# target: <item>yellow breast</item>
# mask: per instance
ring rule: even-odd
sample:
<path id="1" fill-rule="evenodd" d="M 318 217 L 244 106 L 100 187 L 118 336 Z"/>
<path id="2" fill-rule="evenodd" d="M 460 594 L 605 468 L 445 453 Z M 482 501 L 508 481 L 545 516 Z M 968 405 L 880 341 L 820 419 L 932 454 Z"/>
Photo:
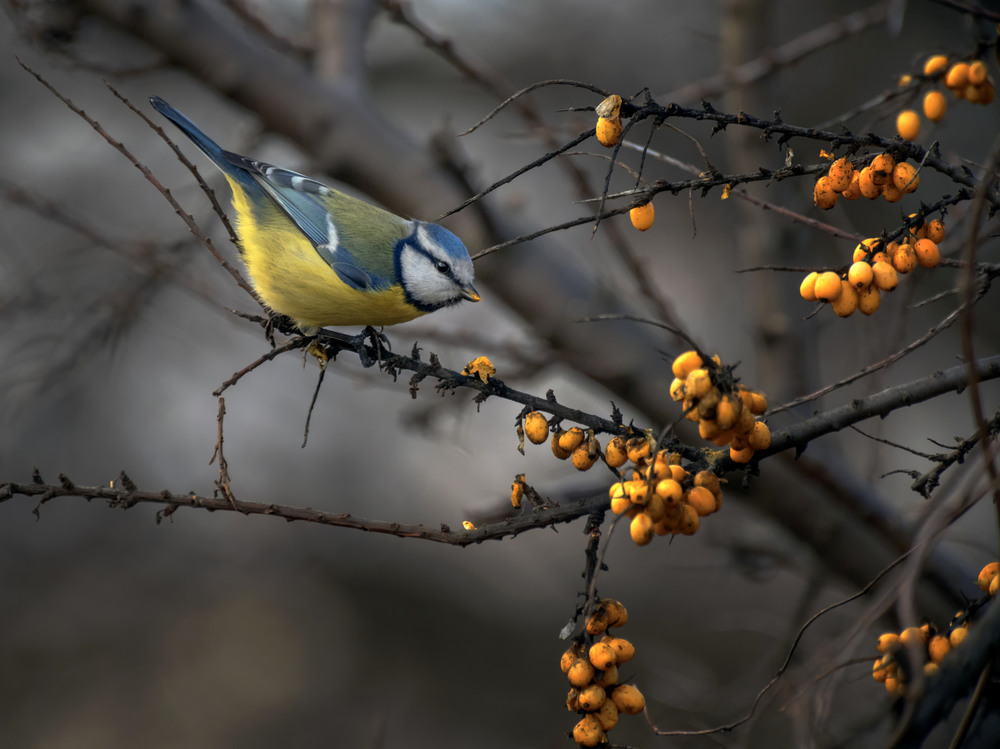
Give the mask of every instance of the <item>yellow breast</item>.
<path id="1" fill-rule="evenodd" d="M 402 287 L 397 285 L 383 291 L 363 292 L 346 285 L 316 251 L 312 244 L 276 206 L 262 212 L 259 205 L 253 211 L 239 185 L 230 180 L 233 191 L 233 202 L 237 218 L 237 229 L 242 245 L 242 256 L 254 287 L 264 302 L 275 311 L 288 316 L 304 327 L 317 327 L 347 325 L 390 325 L 410 320 L 425 313 L 406 301 Z"/>

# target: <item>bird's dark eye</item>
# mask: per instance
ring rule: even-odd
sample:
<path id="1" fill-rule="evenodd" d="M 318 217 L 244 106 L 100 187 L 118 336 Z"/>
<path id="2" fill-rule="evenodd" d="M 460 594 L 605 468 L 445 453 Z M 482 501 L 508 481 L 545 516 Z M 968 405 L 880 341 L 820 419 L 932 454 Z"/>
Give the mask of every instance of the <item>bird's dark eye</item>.
<path id="1" fill-rule="evenodd" d="M 436 268 L 441 274 L 446 274 L 450 271 L 450 267 L 448 263 L 443 261 L 438 261 L 436 264 Z"/>

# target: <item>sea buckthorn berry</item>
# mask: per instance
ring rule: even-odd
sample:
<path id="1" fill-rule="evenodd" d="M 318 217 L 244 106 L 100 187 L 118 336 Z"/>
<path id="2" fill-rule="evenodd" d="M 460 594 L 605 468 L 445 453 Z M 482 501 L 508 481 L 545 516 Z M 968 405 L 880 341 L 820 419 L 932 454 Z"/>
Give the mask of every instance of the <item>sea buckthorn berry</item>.
<path id="1" fill-rule="evenodd" d="M 588 440 L 580 444 L 572 453 L 572 463 L 577 470 L 584 471 L 589 470 L 595 463 L 600 453 L 600 445 L 595 439 L 592 446 Z"/>
<path id="2" fill-rule="evenodd" d="M 595 133 L 598 141 L 605 147 L 613 147 L 618 143 L 623 129 L 620 118 L 611 119 L 603 117 L 599 117 L 597 123 Z"/>
<path id="3" fill-rule="evenodd" d="M 827 175 L 830 188 L 836 193 L 842 193 L 850 187 L 854 174 L 854 167 L 850 160 L 846 157 L 842 157 L 833 162 L 828 171 Z"/>
<path id="4" fill-rule="evenodd" d="M 716 423 L 724 430 L 731 429 L 738 419 L 743 409 L 743 402 L 737 395 L 730 393 L 726 393 L 720 400 L 716 408 Z"/>
<path id="5" fill-rule="evenodd" d="M 561 433 L 559 437 L 559 446 L 564 450 L 571 452 L 583 443 L 585 436 L 584 431 L 579 427 L 574 427 Z"/>
<path id="6" fill-rule="evenodd" d="M 905 109 L 898 114 L 896 122 L 897 130 L 898 134 L 905 140 L 914 140 L 919 136 L 920 128 L 920 118 L 918 113 L 911 109 Z"/>
<path id="7" fill-rule="evenodd" d="M 918 239 L 913 246 L 917 262 L 922 266 L 928 268 L 934 268 L 940 261 L 940 252 L 936 243 L 930 239 Z"/>
<path id="8" fill-rule="evenodd" d="M 613 468 L 619 468 L 628 461 L 626 442 L 621 436 L 614 436 L 608 443 L 605 450 L 605 458 L 609 466 Z"/>
<path id="9" fill-rule="evenodd" d="M 631 208 L 629 214 L 632 225 L 639 231 L 646 231 L 654 224 L 655 211 L 652 202 L 647 203 Z"/>
<path id="10" fill-rule="evenodd" d="M 875 660 L 872 673 L 874 679 L 880 683 L 885 681 L 888 677 L 887 663 L 881 658 Z"/>
<path id="11" fill-rule="evenodd" d="M 715 495 L 708 489 L 704 487 L 693 487 L 685 494 L 685 500 L 701 518 L 715 512 L 717 508 L 717 501 Z"/>
<path id="12" fill-rule="evenodd" d="M 530 442 L 534 444 L 541 444 L 545 442 L 548 436 L 548 422 L 545 416 L 537 410 L 528 414 L 524 419 L 524 431 Z"/>
<path id="13" fill-rule="evenodd" d="M 754 449 L 748 446 L 741 449 L 737 449 L 731 445 L 730 450 L 730 458 L 733 462 L 742 464 L 743 463 L 748 463 L 752 458 L 754 453 Z"/>
<path id="14" fill-rule="evenodd" d="M 887 153 L 883 153 L 876 156 L 869 165 L 872 177 L 872 181 L 879 185 L 883 185 L 891 179 L 896 163 L 892 156 Z"/>
<path id="15" fill-rule="evenodd" d="M 608 644 L 603 642 L 599 642 L 592 645 L 588 652 L 589 659 L 594 668 L 600 671 L 603 671 L 613 666 L 617 663 L 617 658 L 616 651 Z"/>
<path id="16" fill-rule="evenodd" d="M 756 421 L 751 432 L 748 436 L 748 440 L 749 446 L 755 450 L 765 450 L 769 448 L 771 443 L 771 436 L 769 428 L 767 424 L 761 421 Z"/>
<path id="17" fill-rule="evenodd" d="M 613 686 L 618 683 L 619 677 L 619 673 L 616 665 L 610 665 L 607 669 L 598 671 L 595 675 L 593 684 L 606 689 Z"/>
<path id="18" fill-rule="evenodd" d="M 580 690 L 576 688 L 571 688 L 567 694 L 566 705 L 568 711 L 572 712 L 576 712 L 580 710 L 578 699 Z"/>
<path id="19" fill-rule="evenodd" d="M 680 483 L 673 478 L 660 480 L 655 488 L 655 492 L 662 500 L 668 504 L 676 504 L 680 502 L 683 496 L 683 489 Z"/>
<path id="20" fill-rule="evenodd" d="M 642 694 L 637 688 L 632 685 L 619 685 L 611 692 L 611 698 L 619 711 L 631 715 L 635 715 L 641 713 L 645 707 L 645 700 Z"/>
<path id="21" fill-rule="evenodd" d="M 977 581 L 977 586 L 985 592 L 987 592 L 993 579 L 997 577 L 1000 572 L 1000 562 L 991 562 L 983 567 L 978 576 Z"/>
<path id="22" fill-rule="evenodd" d="M 945 226 L 942 220 L 938 219 L 935 219 L 925 223 L 924 227 L 926 238 L 938 244 L 939 244 L 945 239 Z"/>
<path id="23" fill-rule="evenodd" d="M 946 86 L 951 89 L 956 90 L 964 89 L 969 83 L 969 72 L 970 66 L 964 62 L 957 62 L 946 73 L 944 81 Z"/>
<path id="24" fill-rule="evenodd" d="M 854 286 L 850 284 L 847 280 L 842 280 L 841 283 L 842 288 L 839 296 L 833 300 L 831 306 L 834 312 L 840 317 L 848 317 L 856 311 L 858 303 L 858 293 Z"/>
<path id="25" fill-rule="evenodd" d="M 721 494 L 721 483 L 718 476 L 714 472 L 707 470 L 703 470 L 696 474 L 693 481 L 695 487 L 704 487 L 710 491 L 718 498 Z"/>
<path id="26" fill-rule="evenodd" d="M 828 176 L 821 176 L 814 185 L 814 204 L 821 209 L 826 210 L 833 208 L 837 202 L 838 194 L 833 188 Z"/>
<path id="27" fill-rule="evenodd" d="M 672 371 L 675 377 L 685 380 L 692 371 L 703 367 L 704 363 L 700 355 L 695 350 L 689 350 L 677 356 L 672 363 Z"/>
<path id="28" fill-rule="evenodd" d="M 949 642 L 953 648 L 961 644 L 964 640 L 968 633 L 968 628 L 965 624 L 960 626 L 954 627 L 949 634 Z"/>
<path id="29" fill-rule="evenodd" d="M 862 196 L 870 200 L 873 200 L 880 196 L 882 190 L 881 185 L 875 182 L 873 173 L 870 167 L 866 166 L 859 172 L 859 188 Z"/>
<path id="30" fill-rule="evenodd" d="M 940 74 L 944 72 L 948 65 L 948 59 L 946 55 L 939 54 L 929 57 L 925 63 L 923 71 L 925 76 L 931 76 Z"/>
<path id="31" fill-rule="evenodd" d="M 1000 576 L 994 578 L 991 582 L 989 587 L 988 592 L 990 596 L 995 596 L 1000 589 Z"/>
<path id="32" fill-rule="evenodd" d="M 855 288 L 860 289 L 867 287 L 872 283 L 873 277 L 873 272 L 870 264 L 863 261 L 857 261 L 852 264 L 848 271 L 848 280 Z"/>
<path id="33" fill-rule="evenodd" d="M 879 636 L 877 644 L 878 652 L 885 654 L 899 643 L 899 634 L 888 632 Z"/>
<path id="34" fill-rule="evenodd" d="M 616 656 L 616 663 L 620 665 L 629 661 L 635 656 L 635 647 L 629 640 L 622 638 L 612 638 L 606 642 L 614 649 Z"/>
<path id="35" fill-rule="evenodd" d="M 899 636 L 899 641 L 902 646 L 908 647 L 912 644 L 921 645 L 926 642 L 925 634 L 919 627 L 908 627 L 901 632 Z"/>
<path id="36" fill-rule="evenodd" d="M 984 83 L 987 79 L 987 68 L 985 64 L 982 60 L 976 60 L 968 65 L 968 83 L 974 86 L 978 86 Z"/>
<path id="37" fill-rule="evenodd" d="M 565 651 L 561 657 L 560 662 L 560 669 L 564 674 L 568 673 L 570 668 L 577 658 L 580 658 L 581 650 L 580 646 L 574 645 Z"/>
<path id="38" fill-rule="evenodd" d="M 854 251 L 852 261 L 856 262 L 869 257 L 873 254 L 880 245 L 882 241 L 877 238 L 866 238 L 856 246 Z"/>
<path id="39" fill-rule="evenodd" d="M 617 628 L 625 625 L 628 621 L 628 613 L 626 607 L 619 601 L 612 599 L 602 599 L 602 605 L 607 614 L 609 626 Z"/>
<path id="40" fill-rule="evenodd" d="M 589 661 L 583 658 L 577 658 L 571 664 L 566 674 L 569 682 L 572 686 L 581 690 L 590 684 L 593 678 L 595 669 Z"/>
<path id="41" fill-rule="evenodd" d="M 934 90 L 927 93 L 923 100 L 923 111 L 928 120 L 935 122 L 941 121 L 945 116 L 947 109 L 947 100 L 943 93 L 936 90 Z"/>
<path id="42" fill-rule="evenodd" d="M 600 723 L 602 728 L 607 731 L 613 728 L 617 725 L 619 717 L 619 712 L 612 699 L 606 699 L 599 710 L 591 715 L 597 718 Z"/>
<path id="43" fill-rule="evenodd" d="M 552 434 L 550 445 L 553 455 L 560 460 L 564 460 L 570 457 L 572 450 L 564 449 L 560 444 L 560 437 L 563 433 L 561 429 Z"/>
<path id="44" fill-rule="evenodd" d="M 635 544 L 641 546 L 647 545 L 652 539 L 654 535 L 653 526 L 653 522 L 650 516 L 644 512 L 639 512 L 632 520 L 630 526 L 630 536 Z"/>
<path id="45" fill-rule="evenodd" d="M 603 741 L 605 737 L 605 733 L 598 718 L 592 714 L 588 714 L 575 725 L 573 731 L 573 736 L 574 740 L 578 745 L 586 747 L 595 747 Z"/>
<path id="46" fill-rule="evenodd" d="M 611 509 L 614 514 L 619 515 L 625 514 L 632 506 L 631 500 L 622 492 L 611 497 Z"/>
<path id="47" fill-rule="evenodd" d="M 671 399 L 675 401 L 680 401 L 684 399 L 686 395 L 686 381 L 687 380 L 675 377 L 671 384 L 669 392 Z"/>
<path id="48" fill-rule="evenodd" d="M 686 380 L 686 385 L 688 397 L 696 399 L 700 399 L 707 395 L 713 386 L 708 370 L 702 368 L 691 371 Z"/>
<path id="49" fill-rule="evenodd" d="M 937 635 L 932 638 L 928 644 L 928 655 L 931 662 L 936 663 L 940 663 L 951 650 L 951 645 L 948 638 L 942 635 Z"/>
<path id="50" fill-rule="evenodd" d="M 882 291 L 890 291 L 896 288 L 898 281 L 898 276 L 896 271 L 890 263 L 882 261 L 878 261 L 873 266 L 874 279 L 873 284 Z"/>
<path id="51" fill-rule="evenodd" d="M 894 168 L 892 174 L 892 182 L 901 191 L 908 194 L 913 192 L 919 187 L 919 176 L 915 167 L 909 163 L 901 161 Z"/>
<path id="52" fill-rule="evenodd" d="M 902 199 L 904 192 L 896 187 L 894 183 L 890 180 L 883 185 L 881 195 L 886 202 L 893 203 L 897 202 Z"/>
<path id="53" fill-rule="evenodd" d="M 627 441 L 626 446 L 628 459 L 634 463 L 638 464 L 650 456 L 650 447 L 648 441 L 643 437 L 633 437 Z"/>
<path id="54" fill-rule="evenodd" d="M 665 517 L 667 510 L 667 506 L 663 499 L 654 493 L 649 495 L 643 510 L 652 520 L 654 525 Z"/>
<path id="55" fill-rule="evenodd" d="M 845 199 L 852 201 L 856 200 L 862 196 L 859 183 L 859 170 L 855 170 L 853 173 L 850 184 L 841 194 Z"/>
<path id="56" fill-rule="evenodd" d="M 881 293 L 877 287 L 873 285 L 860 291 L 858 297 L 858 310 L 866 315 L 871 315 L 879 308 L 881 299 Z"/>
<path id="57" fill-rule="evenodd" d="M 828 271 L 820 274 L 815 283 L 815 293 L 816 297 L 819 301 L 832 302 L 840 296 L 841 290 L 841 280 L 838 274 L 832 271 Z"/>
<path id="58" fill-rule="evenodd" d="M 813 271 L 806 276 L 800 284 L 799 292 L 801 297 L 807 301 L 816 301 L 815 288 L 816 281 L 819 276 L 818 272 Z"/>
<path id="59" fill-rule="evenodd" d="M 754 415 L 763 415 L 767 410 L 768 400 L 762 393 L 751 391 L 750 413 Z"/>
<path id="60" fill-rule="evenodd" d="M 892 255 L 891 259 L 891 263 L 896 272 L 902 274 L 906 274 L 914 270 L 917 264 L 917 258 L 913 246 L 907 243 L 898 246 Z"/>
<path id="61" fill-rule="evenodd" d="M 684 535 L 693 535 L 698 531 L 700 524 L 700 517 L 694 508 L 687 504 L 681 504 L 682 516 L 678 525 L 678 532 Z"/>

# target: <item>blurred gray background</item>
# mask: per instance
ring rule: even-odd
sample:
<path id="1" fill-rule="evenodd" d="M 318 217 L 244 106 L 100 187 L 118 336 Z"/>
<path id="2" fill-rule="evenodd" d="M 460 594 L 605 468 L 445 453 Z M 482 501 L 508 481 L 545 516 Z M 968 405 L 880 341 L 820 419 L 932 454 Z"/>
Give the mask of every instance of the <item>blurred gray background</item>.
<path id="1" fill-rule="evenodd" d="M 558 633 L 574 611 L 584 558 L 583 521 L 463 549 L 259 517 L 181 510 L 158 525 L 153 505 L 121 511 L 69 498 L 44 505 L 19 497 L 0 505 L 0 745 L 10 747 L 564 747 L 575 717 L 565 711 Z M 142 489 L 212 492 L 217 386 L 268 349 L 258 329 L 225 311 L 254 309 L 201 247 L 170 249 L 175 275 L 148 277 L 150 259 L 188 238 L 187 230 L 138 171 L 16 64 L 15 53 L 131 148 L 235 257 L 192 179 L 158 138 L 104 88 L 104 77 L 146 111 L 146 96 L 162 95 L 230 149 L 315 175 L 311 157 L 119 27 L 95 15 L 84 15 L 63 55 L 32 31 L 30 5 L 10 4 L 0 24 L 0 160 L 7 199 L 0 209 L 0 481 L 28 481 L 34 466 L 52 483 L 61 471 L 80 484 L 104 484 L 124 469 Z M 477 409 L 467 391 L 438 397 L 428 381 L 412 401 L 404 377 L 395 382 L 345 356 L 331 366 L 313 414 L 309 444 L 299 448 L 317 366 L 293 353 L 257 370 L 227 394 L 226 451 L 236 497 L 436 527 L 503 513 L 514 473 L 555 499 L 576 488 L 606 492 L 607 473 L 578 474 L 539 447 L 517 454 L 513 404 L 492 400 Z M 792 636 L 808 615 L 861 587 L 830 556 L 864 557 L 869 548 L 836 546 L 824 558 L 766 509 L 781 494 L 808 516 L 823 490 L 775 458 L 749 494 L 727 488 L 725 506 L 696 536 L 636 549 L 618 529 L 598 588 L 628 605 L 637 657 L 622 673 L 643 691 L 660 728 L 698 729 L 740 718 L 781 662 Z M 640 237 L 619 217 L 631 246 L 688 330 L 776 403 L 849 374 L 916 338 L 954 306 L 953 298 L 915 309 L 908 306 L 954 285 L 954 270 L 915 273 L 873 319 L 836 320 L 827 310 L 808 321 L 795 274 L 732 274 L 755 256 L 740 243 L 759 242 L 762 262 L 811 266 L 843 264 L 851 245 L 714 194 L 705 199 L 660 195 L 655 227 Z M 729 53 L 719 42 L 740 3 L 414 0 L 412 12 L 470 57 L 520 87 L 546 78 L 572 78 L 629 95 L 647 86 L 657 97 L 717 73 Z M 604 415 L 613 399 L 635 423 L 659 428 L 666 413 L 667 356 L 679 352 L 676 340 L 647 331 L 646 365 L 596 349 L 591 364 L 607 373 L 600 386 L 532 324 L 543 312 L 505 306 L 488 282 L 506 274 L 502 251 L 479 263 L 483 301 L 389 330 L 395 349 L 406 352 L 415 340 L 453 369 L 485 353 L 516 386 Z M 794 668 L 752 721 L 733 733 L 669 743 L 688 746 L 880 746 L 888 734 L 889 701 L 864 664 L 838 669 L 847 659 L 874 657 L 874 636 L 894 621 L 870 623 L 843 644 L 865 607 L 862 602 L 831 613 L 807 634 Z M 967 51 L 970 25 L 946 8 L 909 2 L 901 35 L 891 35 L 883 22 L 775 73 L 766 85 L 712 98 L 715 106 L 817 125 L 886 90 L 934 50 Z M 382 117 L 417 142 L 467 129 L 497 103 L 381 13 L 363 45 L 373 100 Z M 905 476 L 877 477 L 896 468 L 926 470 L 919 459 L 846 433 L 811 446 L 807 456 L 878 497 L 907 521 L 927 510 Z M 644 309 L 603 230 L 585 226 L 538 245 L 570 270 L 601 283 L 602 295 L 536 300 L 568 325 L 608 310 L 608 289 Z M 562 171 L 550 165 L 498 191 L 489 205 L 528 232 L 586 213 Z M 522 121 L 507 114 L 472 135 L 451 142 L 480 188 L 548 150 Z M 923 451 L 973 430 L 966 398 L 948 395 L 863 428 Z M 819 216 L 808 180 L 753 188 L 754 194 L 867 236 L 899 225 L 899 208 L 884 203 L 842 206 Z M 759 3 L 764 17 L 744 20 L 766 46 L 781 44 L 868 3 Z M 958 104 L 923 143 L 940 140 L 945 156 L 981 161 L 999 125 L 997 110 Z M 947 334 L 894 368 L 810 406 L 799 416 L 957 363 L 957 338 Z M 785 153 L 733 128 L 710 139 L 708 125 L 676 122 L 699 139 L 722 172 L 740 172 L 742 159 L 777 169 Z M 943 547 L 959 569 L 974 571 L 997 552 L 993 516 L 982 506 L 953 526 Z M 584 91 L 551 90 L 535 96 L 538 113 L 567 140 L 592 116 L 555 111 L 600 101 Z M 44 197 L 119 245 L 108 249 L 10 199 L 16 187 Z M 251 6 L 290 39 L 309 40 L 311 5 L 260 1 Z M 627 376 L 661 388 L 664 412 L 651 418 L 607 386 Z M 622 719 L 611 739 L 627 746 L 665 745 L 640 717 Z M 702 166 L 690 140 L 662 129 L 651 147 Z M 997 353 L 995 299 L 980 306 L 979 353 Z M 786 342 L 794 372 L 760 362 L 764 335 Z M 851 124 L 891 135 L 894 108 Z M 181 146 L 229 203 L 223 182 L 185 141 Z M 814 164 L 822 144 L 795 142 L 796 159 Z M 679 170 L 649 161 L 647 178 L 684 179 Z M 949 186 L 927 174 L 918 195 L 929 201 Z M 605 162 L 577 156 L 599 187 Z M 117 79 L 106 70 L 146 65 L 151 68 Z M 428 220 L 453 205 L 425 205 Z"/>

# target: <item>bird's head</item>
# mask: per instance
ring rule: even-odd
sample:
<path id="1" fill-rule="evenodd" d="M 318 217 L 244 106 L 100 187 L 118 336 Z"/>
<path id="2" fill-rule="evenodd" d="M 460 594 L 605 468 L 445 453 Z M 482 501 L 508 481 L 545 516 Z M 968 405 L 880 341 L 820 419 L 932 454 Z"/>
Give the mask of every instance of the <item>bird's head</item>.
<path id="1" fill-rule="evenodd" d="M 436 224 L 414 221 L 414 231 L 399 243 L 396 257 L 397 273 L 408 302 L 424 312 L 429 312 L 463 301 L 479 302 L 480 297 L 473 284 L 474 270 L 468 251 L 460 239 L 450 231 Z"/>

